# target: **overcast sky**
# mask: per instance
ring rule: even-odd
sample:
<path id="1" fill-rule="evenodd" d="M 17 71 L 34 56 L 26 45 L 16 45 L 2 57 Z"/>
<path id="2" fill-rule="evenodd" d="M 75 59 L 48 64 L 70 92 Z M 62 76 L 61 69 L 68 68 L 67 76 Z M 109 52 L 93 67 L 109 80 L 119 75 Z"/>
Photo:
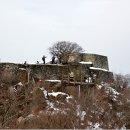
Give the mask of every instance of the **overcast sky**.
<path id="1" fill-rule="evenodd" d="M 35 63 L 37 60 L 41 62 L 42 55 L 47 55 L 49 61 L 50 57 L 48 52 L 48 48 L 57 41 L 65 40 L 66 41 L 76 42 L 77 43 L 84 48 L 87 52 L 92 53 L 100 54 L 108 56 L 110 70 L 117 73 L 121 73 L 125 74 L 130 73 L 130 0 L 0 0 L 0 58 L 1 62 L 9 62 L 22 63 L 26 60 L 29 63 Z"/>

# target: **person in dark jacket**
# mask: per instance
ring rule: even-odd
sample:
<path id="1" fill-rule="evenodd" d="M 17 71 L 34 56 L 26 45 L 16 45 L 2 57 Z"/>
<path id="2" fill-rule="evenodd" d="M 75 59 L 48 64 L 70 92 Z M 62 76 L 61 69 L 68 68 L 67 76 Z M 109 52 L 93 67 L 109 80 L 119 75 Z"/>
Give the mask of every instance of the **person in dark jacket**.
<path id="1" fill-rule="evenodd" d="M 58 57 L 59 65 L 61 62 L 61 55 L 59 55 Z"/>
<path id="2" fill-rule="evenodd" d="M 25 66 L 27 63 L 27 61 L 25 61 L 24 64 Z"/>
<path id="3" fill-rule="evenodd" d="M 55 62 L 55 56 L 53 54 L 52 60 L 52 64 L 56 63 Z"/>
<path id="4" fill-rule="evenodd" d="M 42 57 L 43 63 L 44 64 L 45 64 L 45 60 L 46 56 L 44 56 Z"/>

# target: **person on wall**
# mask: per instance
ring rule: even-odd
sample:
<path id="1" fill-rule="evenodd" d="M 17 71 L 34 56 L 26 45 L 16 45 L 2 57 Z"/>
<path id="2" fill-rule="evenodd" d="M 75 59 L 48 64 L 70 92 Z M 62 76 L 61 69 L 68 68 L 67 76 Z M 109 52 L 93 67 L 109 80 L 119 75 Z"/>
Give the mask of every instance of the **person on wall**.
<path id="1" fill-rule="evenodd" d="M 56 63 L 55 62 L 55 56 L 53 54 L 52 60 L 52 64 Z"/>
<path id="2" fill-rule="evenodd" d="M 43 60 L 43 64 L 45 64 L 45 60 L 46 56 L 43 55 L 42 60 Z"/>

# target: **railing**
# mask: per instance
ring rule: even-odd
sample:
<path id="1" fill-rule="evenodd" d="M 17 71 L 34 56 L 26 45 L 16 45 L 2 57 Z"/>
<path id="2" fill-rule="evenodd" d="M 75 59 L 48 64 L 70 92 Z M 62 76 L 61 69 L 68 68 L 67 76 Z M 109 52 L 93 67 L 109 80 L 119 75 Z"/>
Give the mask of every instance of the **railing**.
<path id="1" fill-rule="evenodd" d="M 76 81 L 75 75 L 74 77 L 70 77 L 70 75 L 62 75 L 62 82 L 66 82 L 66 83 L 73 83 L 73 84 L 94 84 L 93 80 L 92 79 L 91 77 L 88 77 L 88 78 L 84 79 L 84 77 L 82 76 L 80 77 L 80 81 Z M 85 80 L 87 80 L 85 81 Z M 87 82 L 86 82 L 87 81 Z"/>
<path id="2" fill-rule="evenodd" d="M 74 82 L 75 85 L 76 79 L 75 81 L 75 77 L 70 77 L 70 75 L 62 75 L 62 81 L 67 81 L 68 83 L 73 82 Z"/>

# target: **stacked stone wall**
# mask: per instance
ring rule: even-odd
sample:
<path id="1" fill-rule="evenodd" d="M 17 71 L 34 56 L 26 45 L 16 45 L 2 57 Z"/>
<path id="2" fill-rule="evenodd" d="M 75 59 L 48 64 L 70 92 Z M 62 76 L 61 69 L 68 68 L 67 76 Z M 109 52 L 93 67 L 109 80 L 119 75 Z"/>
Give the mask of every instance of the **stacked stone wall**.
<path id="1" fill-rule="evenodd" d="M 90 61 L 93 62 L 93 66 L 97 68 L 100 68 L 109 70 L 108 61 L 107 57 L 105 56 L 94 54 L 83 53 L 82 56 L 83 54 L 83 61 L 90 62 Z"/>
<path id="2" fill-rule="evenodd" d="M 107 57 L 105 56 L 95 54 L 83 53 L 73 53 L 71 54 L 67 54 L 62 57 L 62 62 L 63 64 L 74 63 L 78 63 L 82 61 L 88 62 L 92 62 L 93 63 L 93 67 L 105 69 L 109 70 L 108 61 Z"/>

